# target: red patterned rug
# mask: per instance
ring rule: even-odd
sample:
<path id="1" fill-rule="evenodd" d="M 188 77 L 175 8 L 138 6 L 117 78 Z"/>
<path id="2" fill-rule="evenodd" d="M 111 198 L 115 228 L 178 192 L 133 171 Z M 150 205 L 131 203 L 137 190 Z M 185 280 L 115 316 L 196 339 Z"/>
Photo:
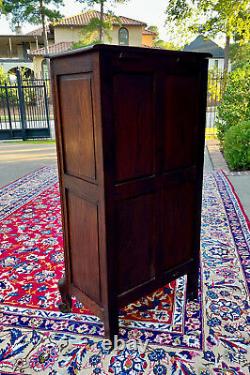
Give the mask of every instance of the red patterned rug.
<path id="1" fill-rule="evenodd" d="M 186 277 L 181 278 L 128 306 L 120 312 L 120 337 L 125 339 L 136 338 L 149 342 L 147 353 L 127 349 L 118 353 L 106 353 L 102 347 L 103 327 L 101 321 L 74 299 L 72 314 L 63 314 L 58 311 L 58 304 L 60 300 L 57 283 L 63 274 L 63 247 L 59 193 L 56 173 L 54 169 L 45 167 L 0 190 L 0 218 L 1 222 L 0 235 L 0 312 L 2 328 L 0 338 L 0 369 L 5 373 L 14 373 L 33 374 L 39 371 L 45 374 L 147 374 L 245 374 L 248 365 L 247 358 L 247 310 L 248 306 L 246 288 L 249 277 L 249 231 L 247 219 L 237 198 L 229 183 L 222 173 L 206 176 L 204 190 L 202 235 L 201 296 L 199 301 L 190 302 L 186 300 Z"/>

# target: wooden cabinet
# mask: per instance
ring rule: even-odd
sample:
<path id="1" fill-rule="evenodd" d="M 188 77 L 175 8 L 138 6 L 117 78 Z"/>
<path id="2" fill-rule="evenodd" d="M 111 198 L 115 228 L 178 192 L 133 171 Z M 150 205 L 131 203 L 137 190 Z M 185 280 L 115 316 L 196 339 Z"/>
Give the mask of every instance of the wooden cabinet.
<path id="1" fill-rule="evenodd" d="M 64 310 L 70 310 L 72 294 L 104 320 L 106 337 L 111 337 L 118 332 L 118 308 L 184 274 L 188 275 L 187 294 L 197 295 L 198 281 L 200 226 L 203 159 L 206 107 L 207 55 L 151 49 L 102 45 L 51 57 L 51 65 L 55 110 L 55 117 L 65 248 L 65 277 L 59 284 Z"/>

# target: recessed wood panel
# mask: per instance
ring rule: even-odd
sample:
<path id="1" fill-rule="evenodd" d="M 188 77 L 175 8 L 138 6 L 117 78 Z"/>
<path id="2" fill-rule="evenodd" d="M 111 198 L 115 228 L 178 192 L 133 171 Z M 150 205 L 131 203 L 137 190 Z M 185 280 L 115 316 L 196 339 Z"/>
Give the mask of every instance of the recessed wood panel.
<path id="1" fill-rule="evenodd" d="M 92 74 L 72 74 L 59 77 L 59 90 L 61 105 L 61 124 L 62 130 L 63 152 L 65 173 L 84 179 L 96 179 L 94 132 L 93 109 L 91 81 Z"/>
<path id="2" fill-rule="evenodd" d="M 167 76 L 165 80 L 164 93 L 164 116 L 163 127 L 164 149 L 164 170 L 169 170 L 182 167 L 190 166 L 195 162 L 196 144 L 199 138 L 198 127 L 203 125 L 198 123 L 199 95 L 199 81 L 197 76 L 191 76 L 177 75 L 175 76 Z"/>
<path id="3" fill-rule="evenodd" d="M 194 231 L 195 225 L 194 221 L 195 215 L 195 189 L 194 182 L 183 182 L 179 183 L 172 183 L 160 193 L 161 195 L 161 207 L 162 211 L 161 230 L 160 263 L 160 267 L 161 271 L 166 271 L 178 266 L 191 259 L 194 255 Z"/>
<path id="4" fill-rule="evenodd" d="M 118 203 L 116 211 L 116 230 L 115 235 L 117 240 L 116 243 L 117 270 L 118 289 L 118 293 L 121 293 L 142 283 L 151 278 L 154 274 L 153 253 L 153 246 L 154 230 L 155 226 L 154 222 L 155 218 L 154 211 L 154 195 L 150 194 L 122 201 L 123 202 Z"/>
<path id="5" fill-rule="evenodd" d="M 100 300 L 99 254 L 98 241 L 98 210 L 97 206 L 75 195 L 69 191 L 67 191 L 68 230 L 70 246 L 69 250 L 71 262 L 72 283 L 81 291 L 98 303 Z"/>
<path id="6" fill-rule="evenodd" d="M 148 175 L 153 174 L 154 170 L 154 113 L 153 90 L 153 76 L 146 74 L 124 74 L 116 74 L 113 81 L 114 91 L 115 143 L 115 172 L 117 181 L 127 180 Z"/>

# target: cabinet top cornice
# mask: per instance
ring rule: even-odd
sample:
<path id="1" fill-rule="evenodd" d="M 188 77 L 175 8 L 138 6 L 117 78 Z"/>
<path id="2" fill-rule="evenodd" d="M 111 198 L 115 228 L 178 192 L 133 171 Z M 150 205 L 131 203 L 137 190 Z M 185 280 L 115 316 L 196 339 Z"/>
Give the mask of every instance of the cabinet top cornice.
<path id="1" fill-rule="evenodd" d="M 96 44 L 87 47 L 79 48 L 74 50 L 63 52 L 59 54 L 50 54 L 45 57 L 54 59 L 66 56 L 76 55 L 90 52 L 99 51 L 105 51 L 103 50 L 109 51 L 125 53 L 127 54 L 132 53 L 136 53 L 140 54 L 141 52 L 144 56 L 147 55 L 169 56 L 182 57 L 194 57 L 198 60 L 203 60 L 201 59 L 213 57 L 208 53 L 193 52 L 179 51 L 168 50 L 153 48 L 138 47 L 128 46 L 122 46 L 106 44 Z"/>

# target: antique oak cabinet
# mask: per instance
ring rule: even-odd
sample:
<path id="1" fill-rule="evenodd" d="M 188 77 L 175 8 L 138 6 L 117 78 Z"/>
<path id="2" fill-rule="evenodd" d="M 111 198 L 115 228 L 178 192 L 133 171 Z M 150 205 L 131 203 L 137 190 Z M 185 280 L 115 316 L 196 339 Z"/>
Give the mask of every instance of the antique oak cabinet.
<path id="1" fill-rule="evenodd" d="M 201 202 L 204 147 L 207 71 L 208 55 L 202 54 L 106 45 L 96 45 L 90 48 L 81 49 L 51 57 L 51 71 L 55 110 L 55 120 L 64 234 L 65 258 L 65 277 L 58 283 L 62 298 L 61 310 L 68 311 L 71 307 L 71 296 L 73 295 L 104 321 L 106 338 L 118 333 L 118 309 L 181 275 L 187 274 L 187 292 L 189 296 L 197 296 L 198 282 Z"/>

